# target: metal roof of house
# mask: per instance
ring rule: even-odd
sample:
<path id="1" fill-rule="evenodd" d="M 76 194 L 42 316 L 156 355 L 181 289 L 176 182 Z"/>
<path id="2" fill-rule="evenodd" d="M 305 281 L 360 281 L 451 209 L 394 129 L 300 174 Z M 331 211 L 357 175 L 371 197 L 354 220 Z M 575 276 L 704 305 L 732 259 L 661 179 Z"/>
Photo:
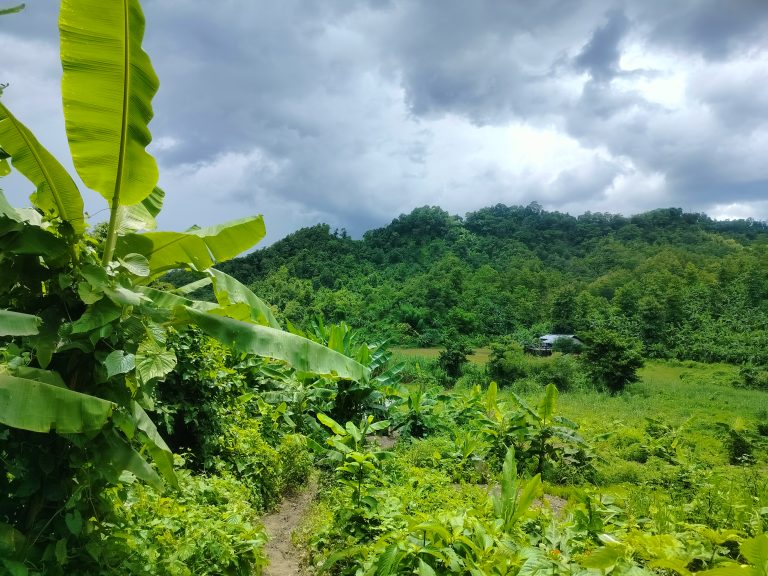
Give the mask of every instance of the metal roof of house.
<path id="1" fill-rule="evenodd" d="M 571 334 L 547 334 L 539 337 L 540 342 L 543 344 L 553 344 L 558 339 L 563 338 L 580 341 L 575 335 Z"/>

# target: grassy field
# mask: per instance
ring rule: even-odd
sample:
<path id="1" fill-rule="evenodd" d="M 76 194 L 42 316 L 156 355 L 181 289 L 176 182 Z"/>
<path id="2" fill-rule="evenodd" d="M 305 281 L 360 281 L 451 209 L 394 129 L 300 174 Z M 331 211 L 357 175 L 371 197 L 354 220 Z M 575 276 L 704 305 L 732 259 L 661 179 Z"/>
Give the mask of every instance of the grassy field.
<path id="1" fill-rule="evenodd" d="M 427 348 L 392 348 L 392 352 L 396 355 L 405 358 L 416 358 L 437 359 L 440 353 L 445 349 L 438 347 L 431 347 Z M 488 360 L 490 353 L 490 348 L 476 348 L 473 353 L 468 357 L 470 361 L 476 364 L 485 364 Z"/>

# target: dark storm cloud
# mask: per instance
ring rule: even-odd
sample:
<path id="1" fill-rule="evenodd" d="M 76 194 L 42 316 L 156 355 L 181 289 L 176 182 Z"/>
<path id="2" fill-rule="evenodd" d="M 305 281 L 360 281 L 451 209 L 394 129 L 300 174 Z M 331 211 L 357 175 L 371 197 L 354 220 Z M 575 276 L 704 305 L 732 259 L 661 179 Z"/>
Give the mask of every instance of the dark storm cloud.
<path id="1" fill-rule="evenodd" d="M 439 204 L 457 213 L 500 202 L 525 204 L 535 200 L 552 209 L 633 211 L 673 204 L 700 211 L 734 203 L 764 219 L 768 213 L 757 211 L 768 181 L 768 96 L 763 86 L 768 75 L 768 4 L 762 0 L 607 1 L 377 0 L 367 2 L 284 0 L 280 2 L 225 0 L 214 6 L 192 0 L 143 0 L 148 25 L 144 42 L 162 82 L 151 127 L 170 207 L 163 224 L 176 228 L 239 216 L 246 211 L 264 211 L 273 235 L 322 220 L 358 233 L 422 204 Z M 47 0 L 30 0 L 26 14 L 0 20 L 0 49 L 22 51 L 21 57 L 0 63 L 0 81 L 9 76 L 13 84 L 6 97 L 57 152 L 67 150 L 53 116 L 58 107 L 48 101 L 56 90 L 56 11 Z M 33 85 L 34 97 L 22 91 L 21 84 Z"/>

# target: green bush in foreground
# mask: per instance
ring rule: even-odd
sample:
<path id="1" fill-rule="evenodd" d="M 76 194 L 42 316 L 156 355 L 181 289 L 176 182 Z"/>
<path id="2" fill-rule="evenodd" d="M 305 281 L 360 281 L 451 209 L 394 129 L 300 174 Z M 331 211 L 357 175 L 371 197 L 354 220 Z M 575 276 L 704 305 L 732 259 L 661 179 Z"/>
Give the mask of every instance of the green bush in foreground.
<path id="1" fill-rule="evenodd" d="M 81 565 L 77 567 L 77 574 L 90 574 L 174 576 L 252 575 L 266 564 L 263 548 L 266 537 L 255 510 L 250 504 L 248 488 L 232 477 L 194 476 L 186 471 L 178 471 L 180 490 L 160 492 L 136 482 L 128 487 L 114 487 L 105 492 L 104 500 L 109 510 L 104 521 L 89 523 L 86 529 L 85 548 L 94 565 L 90 572 Z"/>

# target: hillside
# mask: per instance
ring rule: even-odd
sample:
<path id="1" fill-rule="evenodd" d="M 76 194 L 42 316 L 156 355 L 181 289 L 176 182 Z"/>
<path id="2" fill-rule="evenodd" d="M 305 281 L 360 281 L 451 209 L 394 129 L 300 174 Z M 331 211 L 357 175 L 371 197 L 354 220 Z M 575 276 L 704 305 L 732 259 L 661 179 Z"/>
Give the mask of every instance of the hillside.
<path id="1" fill-rule="evenodd" d="M 590 212 L 577 217 L 543 210 L 535 203 L 525 207 L 498 205 L 457 217 L 437 207 L 421 207 L 392 221 L 388 226 L 366 232 L 358 241 L 323 224 L 300 230 L 266 248 L 223 264 L 221 268 L 250 286 L 276 309 L 277 315 L 301 327 L 317 314 L 332 322 L 344 320 L 374 336 L 388 335 L 400 344 L 434 345 L 457 333 L 479 343 L 510 333 L 522 338 L 537 332 L 579 332 L 605 322 L 642 338 L 647 355 L 740 362 L 766 359 L 768 344 L 768 224 L 754 221 L 715 221 L 702 214 L 690 214 L 676 208 L 660 209 L 630 217 Z"/>

